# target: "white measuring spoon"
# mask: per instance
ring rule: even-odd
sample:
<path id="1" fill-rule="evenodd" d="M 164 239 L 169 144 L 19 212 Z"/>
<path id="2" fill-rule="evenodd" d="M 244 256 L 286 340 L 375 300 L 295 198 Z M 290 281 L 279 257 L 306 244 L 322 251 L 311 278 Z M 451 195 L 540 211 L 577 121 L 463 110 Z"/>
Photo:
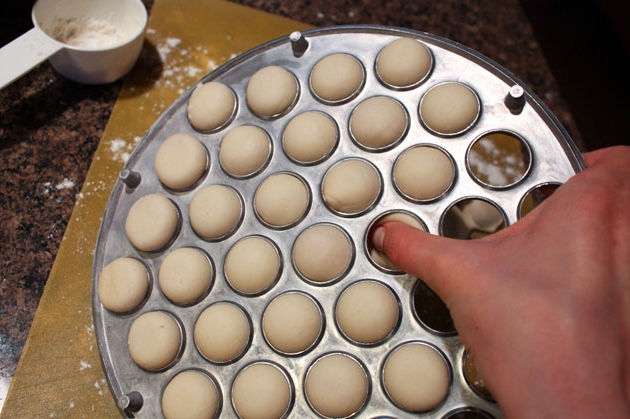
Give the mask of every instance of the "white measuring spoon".
<path id="1" fill-rule="evenodd" d="M 49 59 L 54 68 L 65 77 L 78 82 L 89 84 L 102 84 L 114 81 L 126 74 L 134 65 L 141 51 L 147 19 L 146 9 L 140 0 L 38 0 L 33 7 L 32 14 L 33 28 L 7 45 L 0 49 L 0 90 L 11 83 L 45 60 Z M 63 28 L 59 26 L 70 23 L 85 31 L 89 21 L 107 23 L 109 29 L 120 31 L 120 35 L 111 42 L 95 43 L 91 45 L 80 45 L 61 42 L 53 37 L 57 31 L 63 35 Z M 97 40 L 99 34 L 95 32 L 89 35 Z"/>

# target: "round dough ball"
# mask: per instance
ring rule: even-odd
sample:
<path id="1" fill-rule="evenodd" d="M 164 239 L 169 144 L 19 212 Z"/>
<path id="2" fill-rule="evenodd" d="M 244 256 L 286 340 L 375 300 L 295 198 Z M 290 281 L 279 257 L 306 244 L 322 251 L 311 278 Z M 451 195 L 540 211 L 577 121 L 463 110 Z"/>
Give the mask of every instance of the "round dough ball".
<path id="1" fill-rule="evenodd" d="M 415 217 L 405 212 L 391 212 L 375 221 L 370 230 L 371 231 L 380 225 L 387 222 L 394 221 L 401 222 L 423 231 L 426 231 L 425 226 Z M 367 245 L 370 258 L 374 263 L 380 267 L 390 271 L 400 271 L 397 267 L 393 265 L 386 255 L 372 246 L 371 241 L 368 241 Z M 367 236 L 371 238 L 371 233 Z"/>
<path id="2" fill-rule="evenodd" d="M 412 38 L 400 38 L 391 42 L 381 50 L 376 60 L 376 71 L 379 78 L 386 84 L 395 88 L 405 89 L 415 86 L 427 77 L 431 69 L 433 60 L 430 52 L 424 44 Z"/>
<path id="3" fill-rule="evenodd" d="M 243 216 L 243 205 L 240 197 L 237 192 L 230 187 L 223 185 L 210 185 L 200 190 L 193 198 L 190 204 L 189 211 L 190 222 L 195 233 L 204 239 L 209 240 L 220 240 L 225 238 L 234 232 L 237 228 Z"/>
<path id="4" fill-rule="evenodd" d="M 388 395 L 397 406 L 412 412 L 422 412 L 431 410 L 437 407 L 448 395 L 450 384 L 450 371 L 447 362 L 441 354 L 431 346 L 417 342 L 402 345 L 391 352 L 386 361 L 383 370 L 383 384 Z"/>
<path id="5" fill-rule="evenodd" d="M 375 204 L 380 194 L 381 186 L 381 180 L 378 172 L 373 166 L 364 160 L 354 159 L 347 159 L 335 164 L 326 174 L 323 181 L 322 190 L 324 200 L 327 206 L 334 211 L 348 215 L 355 215 L 367 210 Z"/>
<path id="6" fill-rule="evenodd" d="M 296 292 L 288 292 L 276 297 L 265 309 L 262 319 L 262 327 L 264 336 L 270 345 L 276 350 L 286 355 L 297 355 L 308 351 L 317 341 L 321 335 L 324 326 L 322 314 L 318 305 L 313 299 L 304 294 Z"/>
<path id="7" fill-rule="evenodd" d="M 212 282 L 213 272 L 212 266 L 208 258 L 201 250 L 188 247 L 184 247 L 175 250 L 168 254 L 164 259 L 159 269 L 158 278 L 160 288 L 166 297 L 172 302 L 179 305 L 189 305 L 198 302 L 203 296 L 209 288 Z"/>
<path id="8" fill-rule="evenodd" d="M 308 280 L 323 284 L 333 281 L 344 275 L 352 263 L 353 255 L 353 248 L 351 240 L 340 228 L 329 224 L 316 224 L 308 228 L 299 235 L 295 242 L 293 249 L 293 258 L 296 270 Z"/>
<path id="9" fill-rule="evenodd" d="M 145 265 L 136 259 L 127 257 L 123 257 L 114 260 L 104 267 L 99 276 L 98 291 L 99 298 L 101 302 L 106 309 L 116 313 L 126 313 L 131 311 L 138 307 L 142 301 L 146 298 L 149 287 L 149 275 Z"/>
<path id="10" fill-rule="evenodd" d="M 220 363 L 226 363 L 234 360 L 241 356 L 247 349 L 251 334 L 251 329 L 248 316 L 237 305 L 227 302 L 217 302 L 206 308 L 199 316 L 194 327 L 194 341 L 201 354 L 211 362 Z"/>
<path id="11" fill-rule="evenodd" d="M 276 66 L 268 66 L 257 71 L 250 79 L 248 83 L 246 93 L 247 103 L 252 112 L 263 118 L 273 118 L 284 114 L 290 109 L 297 99 L 298 93 L 298 82 L 292 73 L 282 67 Z"/>
<path id="12" fill-rule="evenodd" d="M 453 135 L 461 133 L 473 125 L 477 119 L 480 111 L 480 104 L 479 99 L 474 91 L 466 85 L 455 82 L 446 82 L 438 85 L 430 89 L 421 100 L 420 107 L 420 117 L 424 124 L 431 130 L 439 134 L 448 135 Z"/>
<path id="13" fill-rule="evenodd" d="M 263 362 L 258 362 L 248 366 L 239 372 L 234 381 L 232 388 L 232 399 L 234 407 L 240 418 L 244 419 L 257 418 L 271 419 L 284 417 L 291 405 L 292 399 L 292 388 L 286 375 L 275 365 Z"/>
<path id="14" fill-rule="evenodd" d="M 333 103 L 346 101 L 356 95 L 360 90 L 363 84 L 364 78 L 364 69 L 360 62 L 354 57 L 348 54 L 342 53 L 335 53 L 327 56 L 321 59 L 314 67 L 310 76 L 310 85 L 313 92 L 316 96 L 324 101 Z"/>
<path id="15" fill-rule="evenodd" d="M 309 190 L 304 181 L 296 175 L 288 173 L 278 173 L 270 176 L 261 183 L 256 191 L 254 198 L 254 204 L 256 212 L 262 221 L 271 226 L 278 228 L 282 228 L 289 227 L 301 220 L 305 215 L 308 209 L 310 202 L 310 195 Z"/>
<path id="16" fill-rule="evenodd" d="M 397 298 L 391 290 L 379 282 L 364 280 L 351 285 L 342 293 L 336 305 L 335 316 L 340 329 L 349 339 L 360 344 L 372 345 L 384 340 L 394 331 L 400 316 L 400 310 Z"/>
<path id="17" fill-rule="evenodd" d="M 221 142 L 219 153 L 219 157 L 222 168 L 230 175 L 238 178 L 251 176 L 262 170 L 266 165 L 271 155 L 272 149 L 272 144 L 270 138 L 264 130 L 255 126 L 246 125 L 237 127 L 228 132 Z"/>
<path id="18" fill-rule="evenodd" d="M 154 160 L 154 167 L 159 180 L 166 187 L 176 191 L 181 191 L 189 189 L 200 180 L 207 168 L 208 164 L 208 155 L 206 150 L 202 144 L 194 137 L 190 135 L 181 133 L 170 136 L 161 144 L 156 153 Z"/>
<path id="19" fill-rule="evenodd" d="M 300 114 L 293 118 L 286 126 L 283 137 L 283 145 L 285 153 L 292 159 L 300 163 L 307 164 L 311 164 L 319 162 L 332 153 L 338 141 L 339 135 L 336 123 L 330 116 L 318 111 L 309 111 Z"/>
<path id="20" fill-rule="evenodd" d="M 338 353 L 334 353 L 319 358 L 311 367 L 307 373 L 305 384 L 306 395 L 309 403 L 316 412 L 323 416 L 333 418 L 343 418 L 354 414 L 360 410 L 368 400 L 369 384 L 366 372 L 362 366 L 352 357 Z"/>
<path id="21" fill-rule="evenodd" d="M 128 336 L 128 350 L 134 362 L 143 369 L 150 371 L 158 371 L 164 369 L 174 362 L 180 351 L 182 346 L 182 334 L 181 329 L 178 323 L 171 315 L 161 311 L 151 311 L 143 314 L 134 320 L 130 328 Z"/>
<path id="22" fill-rule="evenodd" d="M 272 287 L 280 275 L 281 261 L 279 253 L 277 249 L 268 239 L 258 236 L 251 236 L 241 239 L 231 247 L 226 255 L 224 269 L 226 279 L 233 288 L 241 293 L 251 295 L 257 294 L 265 291 Z"/>
<path id="23" fill-rule="evenodd" d="M 350 118 L 350 128 L 351 134 L 357 143 L 366 148 L 372 150 L 383 150 L 391 147 L 399 142 L 403 137 L 407 131 L 408 121 L 407 114 L 403 106 L 395 100 L 384 96 L 377 96 L 368 99 L 360 103 L 354 110 Z"/>
<path id="24" fill-rule="evenodd" d="M 150 194 L 139 199 L 132 205 L 126 219 L 125 228 L 126 235 L 134 247 L 141 251 L 151 252 L 158 251 L 165 247 L 174 237 L 177 232 L 179 224 L 179 218 L 178 211 L 174 203 L 169 199 L 164 196 L 157 194 Z"/>
<path id="25" fill-rule="evenodd" d="M 219 393 L 215 384 L 207 375 L 199 371 L 191 370 L 187 370 L 178 374 L 169 381 L 163 392 L 161 400 L 162 411 L 164 415 L 165 419 L 178 419 L 182 418 L 193 419 L 211 419 L 215 418 L 219 407 Z"/>
<path id="26" fill-rule="evenodd" d="M 438 198 L 447 192 L 454 182 L 455 174 L 454 164 L 449 156 L 441 150 L 432 146 L 415 146 L 403 152 L 395 162 L 393 172 L 394 182 L 398 189 L 410 199 L 421 201 L 428 201 Z"/>
<path id="27" fill-rule="evenodd" d="M 196 86 L 189 99 L 187 113 L 189 121 L 194 128 L 203 132 L 209 132 L 217 130 L 226 125 L 234 115 L 236 110 L 236 97 L 233 91 L 229 87 L 222 83 L 218 82 L 207 82 Z"/>

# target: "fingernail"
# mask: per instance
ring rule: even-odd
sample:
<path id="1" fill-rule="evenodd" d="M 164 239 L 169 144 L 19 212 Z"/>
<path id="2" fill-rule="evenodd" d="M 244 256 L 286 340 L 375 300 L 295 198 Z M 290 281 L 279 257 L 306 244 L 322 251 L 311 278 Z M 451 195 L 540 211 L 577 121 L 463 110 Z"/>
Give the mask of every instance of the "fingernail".
<path id="1" fill-rule="evenodd" d="M 384 250 L 383 249 L 383 243 L 385 235 L 385 231 L 384 227 L 380 226 L 379 226 L 374 229 L 374 230 L 371 237 L 372 243 L 375 248 L 380 251 Z"/>

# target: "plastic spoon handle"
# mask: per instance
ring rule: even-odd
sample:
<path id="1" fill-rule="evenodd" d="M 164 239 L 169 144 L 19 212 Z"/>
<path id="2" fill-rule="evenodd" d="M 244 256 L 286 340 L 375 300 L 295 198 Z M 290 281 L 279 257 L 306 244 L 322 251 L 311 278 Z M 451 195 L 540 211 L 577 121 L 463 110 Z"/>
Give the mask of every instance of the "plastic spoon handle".
<path id="1" fill-rule="evenodd" d="M 39 64 L 47 59 L 63 48 L 63 44 L 47 36 L 39 27 L 35 27 L 0 49 L 0 90 L 17 79 Z"/>

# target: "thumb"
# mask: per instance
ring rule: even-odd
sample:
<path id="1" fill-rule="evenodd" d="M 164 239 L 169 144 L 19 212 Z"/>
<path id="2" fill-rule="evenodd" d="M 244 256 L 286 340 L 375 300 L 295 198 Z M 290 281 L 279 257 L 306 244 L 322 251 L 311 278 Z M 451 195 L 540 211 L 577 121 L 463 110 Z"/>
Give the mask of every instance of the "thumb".
<path id="1" fill-rule="evenodd" d="M 477 244 L 469 241 L 440 237 L 399 222 L 386 222 L 376 227 L 372 233 L 370 238 L 374 247 L 385 254 L 396 267 L 424 281 L 432 290 L 438 294 L 449 307 L 454 293 L 464 292 L 472 283 L 468 281 L 471 271 L 478 271 L 473 267 L 480 264 L 481 259 Z"/>

